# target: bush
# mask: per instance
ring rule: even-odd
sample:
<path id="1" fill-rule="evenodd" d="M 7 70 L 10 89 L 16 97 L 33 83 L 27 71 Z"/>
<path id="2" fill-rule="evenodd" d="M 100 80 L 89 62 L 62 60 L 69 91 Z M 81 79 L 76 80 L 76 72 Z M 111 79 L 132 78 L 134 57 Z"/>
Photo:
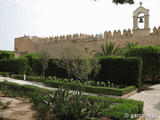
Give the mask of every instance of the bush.
<path id="1" fill-rule="evenodd" d="M 0 76 L 5 77 L 7 77 L 11 76 L 11 73 L 7 72 L 0 72 Z"/>
<path id="2" fill-rule="evenodd" d="M 113 95 L 122 96 L 136 89 L 135 86 L 130 86 L 123 88 L 116 88 L 106 87 L 94 86 L 90 86 L 84 85 L 77 83 L 72 83 L 63 81 L 53 80 L 47 80 L 43 78 L 37 77 L 26 76 L 26 80 L 39 82 L 43 82 L 46 86 L 58 88 L 60 86 L 64 86 L 62 87 L 67 88 L 73 90 L 78 90 L 82 91 L 81 90 L 85 92 L 94 93 L 100 94 Z M 23 75 L 12 75 L 13 78 L 23 80 Z"/>
<path id="3" fill-rule="evenodd" d="M 114 84 L 119 85 L 123 85 L 128 86 L 132 85 L 137 87 L 140 88 L 142 83 L 141 83 L 142 65 L 142 60 L 138 58 L 129 58 L 111 57 L 101 57 L 99 58 L 98 58 L 100 62 L 101 68 L 99 72 L 95 78 L 96 81 L 102 81 L 107 84 L 108 82 L 108 81 Z M 46 76 L 56 76 L 59 78 L 68 78 L 67 75 L 67 71 L 63 70 L 65 69 L 60 68 L 56 65 L 54 61 L 56 59 L 53 59 L 49 61 L 47 70 L 46 71 Z M 93 75 L 96 75 L 92 73 L 88 76 L 92 76 L 89 78 L 94 78 Z M 75 78 L 73 75 L 72 78 Z"/>
<path id="4" fill-rule="evenodd" d="M 27 66 L 26 75 L 30 75 L 31 77 L 33 75 L 33 71 L 31 67 L 29 65 Z"/>
<path id="5" fill-rule="evenodd" d="M 126 51 L 126 57 L 131 57 L 133 56 L 142 58 L 143 62 L 143 75 L 150 75 L 154 76 L 152 77 L 154 80 L 155 76 L 157 76 L 160 72 L 160 48 L 157 46 L 146 46 L 144 47 L 134 47 L 127 50 Z"/>
<path id="6" fill-rule="evenodd" d="M 0 54 L 0 59 L 10 59 L 14 58 L 14 52 L 6 51 L 1 51 Z"/>
<path id="7" fill-rule="evenodd" d="M 142 66 L 142 60 L 139 58 L 129 58 L 111 57 L 102 57 L 98 58 L 100 59 L 101 68 L 99 73 L 96 78 L 97 81 L 102 81 L 106 83 L 109 81 L 114 84 L 120 85 L 124 85 L 128 86 L 133 85 L 139 88 L 140 90 L 141 86 L 142 82 L 141 83 Z"/>
<path id="8" fill-rule="evenodd" d="M 39 59 L 37 58 L 32 58 L 31 64 L 32 63 L 31 65 L 34 75 L 41 75 L 42 73 L 42 65 Z"/>
<path id="9" fill-rule="evenodd" d="M 114 88 L 106 87 L 90 86 L 82 85 L 75 83 L 68 83 L 56 81 L 51 80 L 47 80 L 43 82 L 45 83 L 44 84 L 51 87 L 55 87 L 58 88 L 60 86 L 64 86 L 66 88 L 73 90 L 81 90 L 85 92 L 92 93 L 100 94 L 111 95 L 123 96 L 123 95 L 128 93 L 136 89 L 134 88 L 136 87 L 132 86 L 127 87 L 120 89 L 122 88 Z"/>
<path id="10" fill-rule="evenodd" d="M 103 101 L 92 101 L 82 92 L 77 92 L 74 94 L 69 92 L 69 90 L 66 90 L 61 87 L 52 95 L 49 94 L 49 99 L 48 99 L 44 102 L 49 106 L 51 110 L 53 115 L 54 115 L 53 118 L 61 120 L 85 120 L 93 118 L 98 118 L 102 116 L 101 112 L 103 108 L 108 107 L 108 106 L 107 102 Z"/>
<path id="11" fill-rule="evenodd" d="M 28 63 L 28 60 L 25 58 L 15 58 L 13 59 L 1 59 L 0 62 L 0 71 L 3 72 L 9 72 L 19 74 L 25 74 L 26 72 L 27 67 Z"/>
<path id="12" fill-rule="evenodd" d="M 28 60 L 28 65 L 32 68 L 33 74 L 34 75 L 41 75 L 42 73 L 42 67 L 41 63 L 36 54 L 32 53 L 30 54 L 26 54 L 25 56 Z M 30 68 L 29 67 L 29 69 L 30 69 Z"/>
<path id="13" fill-rule="evenodd" d="M 33 53 L 29 54 L 27 54 L 23 57 L 26 57 L 28 60 L 28 65 L 32 67 L 32 60 L 33 58 L 37 58 L 37 56 Z"/>
<path id="14" fill-rule="evenodd" d="M 67 71 L 57 66 L 57 65 L 54 61 L 58 60 L 56 59 L 50 59 L 48 63 L 48 68 L 46 70 L 45 75 L 48 76 L 57 76 L 59 78 L 68 78 Z"/>

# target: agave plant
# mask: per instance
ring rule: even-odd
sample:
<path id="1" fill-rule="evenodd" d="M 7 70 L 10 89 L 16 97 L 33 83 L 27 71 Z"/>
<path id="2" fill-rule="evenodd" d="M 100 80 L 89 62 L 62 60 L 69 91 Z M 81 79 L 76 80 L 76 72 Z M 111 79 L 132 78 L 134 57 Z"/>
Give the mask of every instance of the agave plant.
<path id="1" fill-rule="evenodd" d="M 82 92 L 70 93 L 69 90 L 65 89 L 62 88 L 64 87 L 60 87 L 55 93 L 51 94 L 49 94 L 48 99 L 44 100 L 45 103 L 49 106 L 51 113 L 53 113 L 54 120 L 90 120 L 94 118 L 100 118 L 102 115 L 102 107 L 104 107 L 104 103 L 106 105 L 105 107 L 109 105 L 105 102 L 101 101 L 97 101 L 97 103 L 94 101 L 89 100 L 88 95 Z"/>
<path id="2" fill-rule="evenodd" d="M 111 42 L 110 43 L 106 43 L 104 46 L 104 43 L 101 47 L 101 51 L 97 51 L 96 49 L 96 51 L 92 51 L 92 52 L 96 52 L 94 55 L 95 57 L 100 56 L 117 56 L 119 53 L 120 48 L 119 47 L 115 47 L 115 44 Z"/>

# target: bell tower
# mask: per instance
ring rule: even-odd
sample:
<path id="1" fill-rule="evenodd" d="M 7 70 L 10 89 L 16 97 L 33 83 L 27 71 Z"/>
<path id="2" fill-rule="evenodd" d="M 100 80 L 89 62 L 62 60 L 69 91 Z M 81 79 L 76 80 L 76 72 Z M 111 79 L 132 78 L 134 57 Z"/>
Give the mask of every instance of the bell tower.
<path id="1" fill-rule="evenodd" d="M 140 2 L 140 7 L 137 8 L 133 13 L 133 37 L 140 37 L 149 36 L 150 35 L 149 20 L 149 10 L 144 8 L 143 6 L 142 8 L 142 2 Z M 143 28 L 139 28 L 139 24 L 144 22 L 144 24 Z M 141 14 L 143 14 L 143 16 L 138 16 Z"/>

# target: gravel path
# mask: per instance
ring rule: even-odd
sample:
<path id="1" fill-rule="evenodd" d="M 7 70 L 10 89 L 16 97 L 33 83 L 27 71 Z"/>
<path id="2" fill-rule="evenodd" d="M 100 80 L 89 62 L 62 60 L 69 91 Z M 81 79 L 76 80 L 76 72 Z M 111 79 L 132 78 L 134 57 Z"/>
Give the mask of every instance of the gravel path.
<path id="1" fill-rule="evenodd" d="M 57 88 L 45 87 L 46 86 L 42 83 L 29 81 L 19 80 L 11 78 L 4 77 L 0 77 L 0 81 L 6 81 L 16 83 L 22 85 L 29 85 L 36 86 L 42 88 L 53 90 L 57 90 Z"/>
<path id="2" fill-rule="evenodd" d="M 135 94 L 128 99 L 131 99 L 144 101 L 144 116 L 146 116 L 146 120 L 160 120 L 160 84 L 156 84 L 158 85 L 152 85 L 148 86 L 148 89 L 139 93 Z"/>

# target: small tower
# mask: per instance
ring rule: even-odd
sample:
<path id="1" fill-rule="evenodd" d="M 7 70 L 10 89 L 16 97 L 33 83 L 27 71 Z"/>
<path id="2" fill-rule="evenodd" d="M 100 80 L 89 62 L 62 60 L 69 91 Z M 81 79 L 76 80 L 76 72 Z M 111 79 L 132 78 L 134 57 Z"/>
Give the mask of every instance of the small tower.
<path id="1" fill-rule="evenodd" d="M 142 8 L 142 2 L 140 2 L 140 7 L 137 8 L 133 13 L 133 37 L 140 37 L 149 36 L 150 35 L 149 20 L 149 10 L 144 8 L 143 6 Z M 138 26 L 139 22 L 141 23 L 144 22 L 144 27 L 145 28 L 140 29 Z M 139 18 L 140 13 L 141 15 L 143 12 L 144 16 L 140 16 Z M 144 21 L 143 20 L 144 18 Z M 141 21 L 138 21 L 139 20 Z"/>

